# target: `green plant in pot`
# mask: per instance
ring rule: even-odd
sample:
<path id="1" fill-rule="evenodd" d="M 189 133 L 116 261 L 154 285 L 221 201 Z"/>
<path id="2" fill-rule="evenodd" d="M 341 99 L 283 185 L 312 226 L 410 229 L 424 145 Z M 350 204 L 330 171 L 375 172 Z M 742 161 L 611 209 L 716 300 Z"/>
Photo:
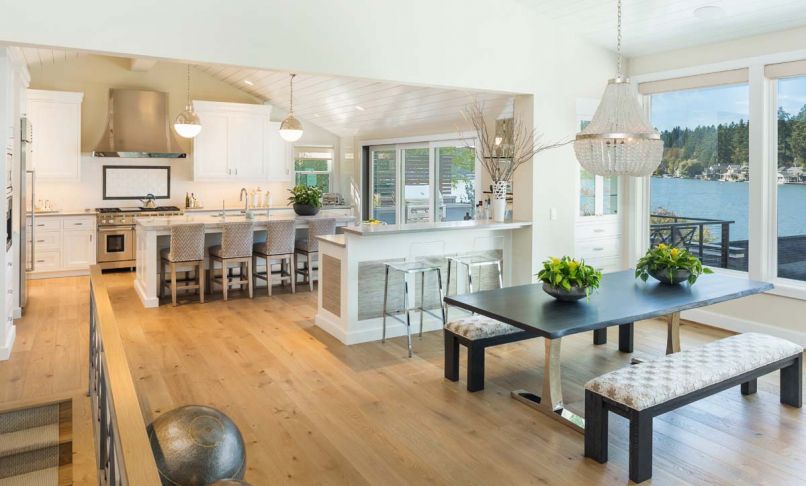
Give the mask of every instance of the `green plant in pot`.
<path id="1" fill-rule="evenodd" d="M 305 216 L 312 216 L 317 214 L 321 206 L 322 190 L 316 186 L 308 186 L 300 184 L 289 190 L 291 195 L 288 199 L 289 205 L 293 205 L 294 210 L 298 215 Z"/>
<path id="2" fill-rule="evenodd" d="M 649 249 L 645 255 L 637 262 L 635 277 L 647 282 L 649 275 L 664 284 L 675 285 L 686 281 L 692 286 L 701 274 L 713 274 L 711 269 L 702 265 L 701 261 L 687 250 L 663 244 L 659 244 L 653 248 Z"/>
<path id="3" fill-rule="evenodd" d="M 560 258 L 553 257 L 543 262 L 543 267 L 537 275 L 538 279 L 543 282 L 543 290 L 550 295 L 561 301 L 574 301 L 584 298 L 589 298 L 591 292 L 599 287 L 602 277 L 602 273 L 591 266 L 585 264 L 583 260 L 576 260 L 567 256 Z"/>

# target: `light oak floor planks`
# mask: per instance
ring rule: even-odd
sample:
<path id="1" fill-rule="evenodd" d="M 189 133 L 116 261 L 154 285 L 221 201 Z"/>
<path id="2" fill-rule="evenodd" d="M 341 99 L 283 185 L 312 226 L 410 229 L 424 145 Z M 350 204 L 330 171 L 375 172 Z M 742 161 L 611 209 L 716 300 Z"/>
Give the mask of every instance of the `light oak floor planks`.
<path id="1" fill-rule="evenodd" d="M 321 484 L 627 484 L 627 422 L 611 414 L 610 462 L 603 466 L 582 457 L 582 435 L 510 399 L 509 390 L 520 388 L 538 390 L 542 374 L 543 346 L 539 339 L 488 349 L 486 390 L 472 394 L 465 392 L 464 373 L 459 384 L 442 379 L 442 334 L 434 331 L 414 340 L 415 358 L 406 358 L 405 338 L 346 347 L 313 325 L 315 298 L 303 286 L 295 296 L 278 288 L 271 299 L 261 289 L 253 301 L 234 293 L 232 300 L 143 309 L 132 288 L 133 274 L 106 274 L 146 421 L 182 404 L 205 404 L 221 409 L 237 423 L 248 445 L 248 480 L 255 485 L 282 483 Z M 736 388 L 659 417 L 655 422 L 654 484 L 798 484 L 806 477 L 806 413 L 778 404 L 778 372 L 759 381 L 759 394 L 743 398 Z M 7 401 L 86 386 L 86 314 L 88 283 L 86 277 L 33 282 L 31 308 L 18 327 L 18 342 L 11 360 L 0 364 L 0 397 Z M 575 410 L 582 410 L 583 383 L 594 376 L 627 365 L 630 357 L 617 351 L 617 329 L 611 329 L 607 346 L 592 346 L 590 332 L 563 339 L 563 380 L 566 402 Z M 643 356 L 661 356 L 665 349 L 665 325 L 660 321 L 645 321 L 636 325 L 636 351 Z M 683 348 L 725 337 L 727 332 L 685 323 L 682 332 Z"/>

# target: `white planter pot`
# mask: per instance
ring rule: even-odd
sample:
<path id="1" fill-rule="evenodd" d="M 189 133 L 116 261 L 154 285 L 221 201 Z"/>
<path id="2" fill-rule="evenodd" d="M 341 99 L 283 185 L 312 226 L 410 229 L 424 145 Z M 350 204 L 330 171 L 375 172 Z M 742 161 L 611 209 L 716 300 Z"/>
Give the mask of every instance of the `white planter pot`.
<path id="1" fill-rule="evenodd" d="M 505 221 L 506 211 L 506 203 L 507 191 L 509 184 L 507 181 L 495 181 L 493 184 L 493 198 L 492 202 L 493 216 L 494 221 L 499 222 Z"/>

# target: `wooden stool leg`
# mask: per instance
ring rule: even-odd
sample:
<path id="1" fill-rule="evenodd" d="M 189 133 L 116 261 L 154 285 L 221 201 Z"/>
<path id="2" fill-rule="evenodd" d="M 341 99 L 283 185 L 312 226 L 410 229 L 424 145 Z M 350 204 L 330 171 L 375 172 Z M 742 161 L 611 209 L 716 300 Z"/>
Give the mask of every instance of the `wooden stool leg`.
<path id="1" fill-rule="evenodd" d="M 485 352 L 485 348 L 482 346 L 468 346 L 467 391 L 472 392 L 479 391 L 484 389 Z"/>
<path id="2" fill-rule="evenodd" d="M 444 374 L 445 378 L 451 381 L 458 381 L 459 377 L 459 342 L 457 337 L 453 334 L 447 331 L 443 331 L 444 335 Z"/>
<path id="3" fill-rule="evenodd" d="M 252 261 L 248 260 L 245 265 L 247 270 L 247 282 L 249 297 L 250 299 L 253 298 L 253 268 Z M 270 278 L 270 272 L 268 272 L 269 276 Z"/>
<path id="4" fill-rule="evenodd" d="M 741 384 L 741 395 L 749 395 L 757 393 L 757 379 L 753 379 L 749 381 Z"/>
<path id="5" fill-rule="evenodd" d="M 802 408 L 802 392 L 803 356 L 802 354 L 797 357 L 792 365 L 791 365 L 780 370 L 780 399 L 781 403 L 795 407 Z"/>
<path id="6" fill-rule="evenodd" d="M 177 305 L 177 287 L 176 268 L 176 264 L 172 262 L 170 263 L 171 281 L 171 291 L 173 307 Z"/>
<path id="7" fill-rule="evenodd" d="M 608 460 L 608 412 L 604 407 L 602 397 L 588 390 L 585 391 L 585 417 L 586 419 L 584 437 L 584 455 L 595 460 L 600 463 L 606 463 Z"/>
<path id="8" fill-rule="evenodd" d="M 312 255 L 310 252 L 307 256 L 307 277 L 309 285 L 310 291 L 313 292 L 313 288 L 312 267 Z"/>
<path id="9" fill-rule="evenodd" d="M 653 418 L 649 415 L 638 412 L 634 412 L 630 418 L 629 431 L 629 477 L 633 482 L 638 483 L 650 479 L 652 475 L 652 450 L 653 428 Z"/>
<path id="10" fill-rule="evenodd" d="M 199 287 L 200 303 L 204 304 L 205 292 L 205 282 L 206 278 L 205 277 L 204 260 L 198 261 L 198 266 L 197 279 Z"/>
<path id="11" fill-rule="evenodd" d="M 209 257 L 209 265 L 207 277 L 208 279 L 208 286 L 211 293 L 212 295 L 214 288 L 214 268 L 215 270 L 214 260 L 211 255 L 211 257 Z"/>
<path id="12" fill-rule="evenodd" d="M 222 271 L 223 297 L 224 301 L 228 301 L 228 289 L 230 284 L 229 275 L 229 269 L 226 260 L 222 260 Z"/>
<path id="13" fill-rule="evenodd" d="M 607 328 L 597 329 L 593 331 L 593 345 L 602 345 L 607 343 Z"/>
<path id="14" fill-rule="evenodd" d="M 296 274 L 296 259 L 294 254 L 290 255 L 289 254 L 290 275 L 292 294 L 295 294 Z"/>
<path id="15" fill-rule="evenodd" d="M 159 269 L 160 267 L 159 278 L 159 284 L 158 297 L 159 299 L 163 298 L 164 294 L 165 278 L 165 261 L 160 258 Z"/>

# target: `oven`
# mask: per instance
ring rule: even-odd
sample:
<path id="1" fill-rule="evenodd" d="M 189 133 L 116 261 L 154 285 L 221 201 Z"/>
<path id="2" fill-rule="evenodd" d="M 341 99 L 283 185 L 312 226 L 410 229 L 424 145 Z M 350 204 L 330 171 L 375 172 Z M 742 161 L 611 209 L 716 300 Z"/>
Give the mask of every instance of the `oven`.
<path id="1" fill-rule="evenodd" d="M 101 268 L 121 268 L 134 266 L 135 255 L 134 227 L 130 225 L 123 226 L 98 226 L 97 251 L 97 261 L 101 266 Z"/>

